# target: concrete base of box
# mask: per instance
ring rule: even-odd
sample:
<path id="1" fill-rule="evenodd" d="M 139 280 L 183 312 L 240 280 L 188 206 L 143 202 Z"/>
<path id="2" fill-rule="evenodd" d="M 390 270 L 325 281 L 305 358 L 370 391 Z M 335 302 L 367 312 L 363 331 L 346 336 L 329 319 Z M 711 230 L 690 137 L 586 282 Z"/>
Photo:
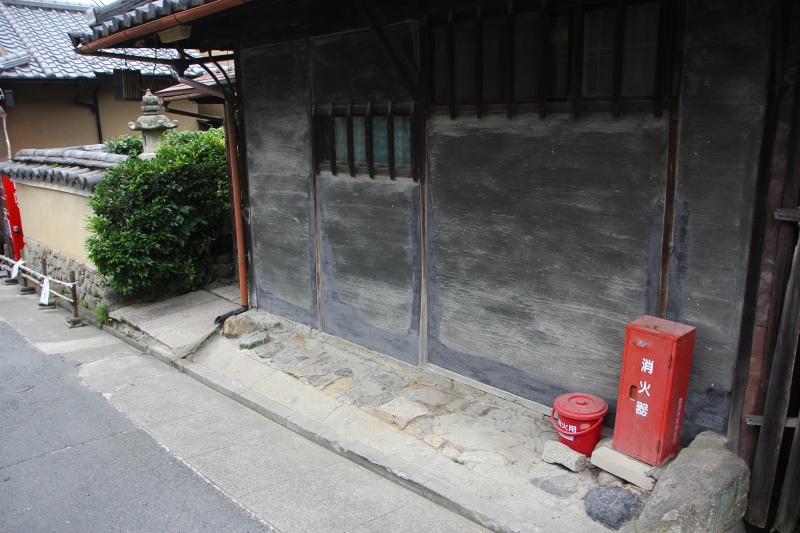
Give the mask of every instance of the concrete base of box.
<path id="1" fill-rule="evenodd" d="M 654 467 L 630 457 L 622 453 L 612 449 L 611 444 L 612 439 L 605 439 L 597 445 L 591 457 L 591 461 L 593 465 L 619 477 L 645 490 L 651 491 L 657 481 L 647 474 L 653 472 Z"/>

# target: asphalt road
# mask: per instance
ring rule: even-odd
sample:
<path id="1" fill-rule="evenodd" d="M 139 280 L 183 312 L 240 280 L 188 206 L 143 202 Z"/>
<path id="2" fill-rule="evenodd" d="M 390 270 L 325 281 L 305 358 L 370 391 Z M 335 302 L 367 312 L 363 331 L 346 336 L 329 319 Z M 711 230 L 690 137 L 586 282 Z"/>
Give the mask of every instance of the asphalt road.
<path id="1" fill-rule="evenodd" d="M 258 520 L 159 444 L 108 403 L 102 395 L 82 385 L 77 373 L 78 363 L 40 352 L 0 318 L 0 530 L 9 532 L 128 531 L 271 531 L 270 526 Z"/>

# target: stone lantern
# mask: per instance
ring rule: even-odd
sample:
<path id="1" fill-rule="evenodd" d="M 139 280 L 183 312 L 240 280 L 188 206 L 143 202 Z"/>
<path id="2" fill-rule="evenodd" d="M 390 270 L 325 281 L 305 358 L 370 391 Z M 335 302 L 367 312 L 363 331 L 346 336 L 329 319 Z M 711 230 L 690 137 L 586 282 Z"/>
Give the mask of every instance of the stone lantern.
<path id="1" fill-rule="evenodd" d="M 142 159 L 149 159 L 153 158 L 161 142 L 161 137 L 162 133 L 170 129 L 175 129 L 178 125 L 178 120 L 171 121 L 168 117 L 159 114 L 163 100 L 151 93 L 150 89 L 148 89 L 142 99 L 142 104 L 141 108 L 144 114 L 138 118 L 135 122 L 129 122 L 129 126 L 131 130 L 142 132 L 143 142 L 143 153 L 138 157 Z"/>

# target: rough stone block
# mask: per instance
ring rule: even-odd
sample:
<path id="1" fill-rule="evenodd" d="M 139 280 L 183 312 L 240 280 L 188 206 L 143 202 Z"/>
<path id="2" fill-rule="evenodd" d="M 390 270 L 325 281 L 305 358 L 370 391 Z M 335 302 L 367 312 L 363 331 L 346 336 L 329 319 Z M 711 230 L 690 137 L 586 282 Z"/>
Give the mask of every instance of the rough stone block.
<path id="1" fill-rule="evenodd" d="M 380 406 L 376 412 L 380 414 L 389 421 L 397 425 L 402 429 L 416 418 L 430 414 L 427 408 L 421 404 L 402 398 L 395 398 L 389 402 Z"/>
<path id="2" fill-rule="evenodd" d="M 546 478 L 537 478 L 531 479 L 531 484 L 548 493 L 560 498 L 564 498 L 577 492 L 578 488 L 577 482 L 572 475 L 563 475 Z"/>
<path id="3" fill-rule="evenodd" d="M 252 349 L 265 343 L 269 342 L 270 338 L 266 332 L 261 331 L 257 332 L 250 333 L 242 337 L 241 338 L 238 343 L 238 347 L 241 349 Z"/>
<path id="4" fill-rule="evenodd" d="M 712 533 L 723 532 L 740 527 L 746 509 L 749 486 L 749 469 L 743 460 L 720 445 L 721 441 L 712 434 L 705 432 L 700 434 L 690 446 L 682 451 L 675 460 L 664 469 L 636 524 L 636 532 L 704 531 Z"/>
<path id="5" fill-rule="evenodd" d="M 611 439 L 605 439 L 596 447 L 591 457 L 592 464 L 646 490 L 652 490 L 655 484 L 655 480 L 647 474 L 653 471 L 652 466 L 641 462 L 611 448 Z"/>
<path id="6" fill-rule="evenodd" d="M 550 441 L 545 444 L 542 456 L 542 460 L 551 464 L 555 463 L 566 467 L 574 472 L 580 472 L 584 470 L 586 466 L 587 460 L 586 456 L 577 452 L 560 442 L 556 441 Z"/>
<path id="7" fill-rule="evenodd" d="M 261 313 L 256 310 L 252 310 L 247 312 L 229 317 L 225 322 L 223 326 L 223 333 L 226 337 L 233 338 L 249 334 L 258 331 L 265 331 L 280 325 L 275 321 L 269 319 Z"/>
<path id="8" fill-rule="evenodd" d="M 619 530 L 622 525 L 632 519 L 641 509 L 644 503 L 640 496 L 628 490 L 618 486 L 597 486 L 588 491 L 584 499 L 584 508 L 591 519 L 613 530 Z"/>

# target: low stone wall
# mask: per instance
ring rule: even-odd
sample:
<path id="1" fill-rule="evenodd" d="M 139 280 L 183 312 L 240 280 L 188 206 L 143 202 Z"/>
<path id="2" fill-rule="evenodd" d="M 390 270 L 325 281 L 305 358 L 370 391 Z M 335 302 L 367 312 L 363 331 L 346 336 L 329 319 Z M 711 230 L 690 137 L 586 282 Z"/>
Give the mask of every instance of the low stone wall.
<path id="1" fill-rule="evenodd" d="M 103 276 L 98 273 L 92 265 L 70 258 L 60 251 L 49 248 L 31 239 L 27 238 L 22 253 L 22 255 L 26 262 L 26 266 L 38 272 L 42 272 L 42 262 L 44 258 L 47 268 L 48 277 L 64 281 L 69 281 L 69 273 L 72 269 L 76 272 L 78 301 L 80 305 L 89 309 L 93 309 L 102 304 L 110 305 L 120 300 L 117 294 L 102 286 Z M 60 290 L 64 288 L 54 285 L 52 290 Z"/>

